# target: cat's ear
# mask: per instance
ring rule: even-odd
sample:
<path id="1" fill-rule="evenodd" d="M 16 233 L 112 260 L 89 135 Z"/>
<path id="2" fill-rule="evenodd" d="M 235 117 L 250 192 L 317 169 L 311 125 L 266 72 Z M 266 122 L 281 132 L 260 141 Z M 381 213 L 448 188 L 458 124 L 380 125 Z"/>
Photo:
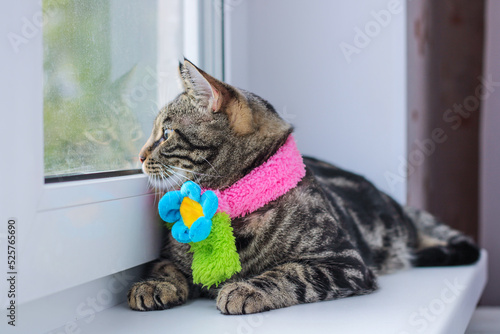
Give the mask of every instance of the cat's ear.
<path id="1" fill-rule="evenodd" d="M 198 68 L 188 60 L 184 58 L 184 62 L 179 64 L 180 73 L 184 87 L 187 93 L 196 99 L 202 104 L 214 112 L 218 112 L 220 110 L 222 103 L 221 89 L 223 89 L 223 85 L 218 84 L 220 82 Z"/>
<path id="2" fill-rule="evenodd" d="M 227 115 L 232 128 L 237 134 L 244 135 L 255 131 L 253 120 L 252 112 L 247 103 L 245 98 L 234 88 L 214 78 L 198 68 L 185 58 L 184 62 L 179 65 L 180 72 L 183 83 L 187 93 L 198 101 L 202 105 L 213 112 L 222 112 Z"/>

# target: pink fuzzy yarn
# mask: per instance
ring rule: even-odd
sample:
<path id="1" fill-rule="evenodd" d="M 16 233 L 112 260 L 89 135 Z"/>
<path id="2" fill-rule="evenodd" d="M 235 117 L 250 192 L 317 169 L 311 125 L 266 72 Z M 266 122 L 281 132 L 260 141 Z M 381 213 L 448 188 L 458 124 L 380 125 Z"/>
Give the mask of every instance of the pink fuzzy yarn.
<path id="1" fill-rule="evenodd" d="M 296 145 L 294 138 L 290 135 L 284 145 L 278 149 L 278 151 L 263 164 L 238 181 L 230 187 L 222 191 L 214 190 L 219 200 L 219 207 L 218 211 L 226 212 L 231 218 L 242 217 L 262 207 L 268 203 L 278 198 L 296 186 L 306 173 L 302 157 Z"/>

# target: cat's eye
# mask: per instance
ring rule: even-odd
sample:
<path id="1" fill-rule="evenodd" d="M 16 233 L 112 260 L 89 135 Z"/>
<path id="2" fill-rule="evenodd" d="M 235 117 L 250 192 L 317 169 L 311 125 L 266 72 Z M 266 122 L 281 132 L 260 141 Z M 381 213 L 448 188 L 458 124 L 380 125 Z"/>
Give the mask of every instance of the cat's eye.
<path id="1" fill-rule="evenodd" d="M 173 134 L 174 130 L 167 128 L 164 131 L 163 135 L 163 139 L 167 140 L 169 137 L 169 136 Z"/>

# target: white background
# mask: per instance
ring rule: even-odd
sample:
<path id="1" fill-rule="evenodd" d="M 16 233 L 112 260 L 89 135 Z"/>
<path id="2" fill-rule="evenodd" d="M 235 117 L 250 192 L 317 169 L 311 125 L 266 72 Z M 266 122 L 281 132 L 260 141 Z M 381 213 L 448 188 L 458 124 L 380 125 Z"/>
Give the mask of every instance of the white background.
<path id="1" fill-rule="evenodd" d="M 253 92 L 269 100 L 280 114 L 295 125 L 298 146 L 302 153 L 323 159 L 363 175 L 404 204 L 406 200 L 406 173 L 400 161 L 406 156 L 406 47 L 405 36 L 406 26 L 405 1 L 395 1 L 401 4 L 399 13 L 391 16 L 389 23 L 374 36 L 366 47 L 360 49 L 359 54 L 353 54 L 349 64 L 340 48 L 342 41 L 353 46 L 357 27 L 364 31 L 366 25 L 375 20 L 371 13 L 386 9 L 392 1 L 388 0 L 327 1 L 315 0 L 311 1 L 263 0 L 242 1 L 230 0 L 226 4 L 230 29 L 226 29 L 226 79 L 230 83 Z M 391 187 L 384 175 L 387 171 L 401 177 L 400 181 Z"/>

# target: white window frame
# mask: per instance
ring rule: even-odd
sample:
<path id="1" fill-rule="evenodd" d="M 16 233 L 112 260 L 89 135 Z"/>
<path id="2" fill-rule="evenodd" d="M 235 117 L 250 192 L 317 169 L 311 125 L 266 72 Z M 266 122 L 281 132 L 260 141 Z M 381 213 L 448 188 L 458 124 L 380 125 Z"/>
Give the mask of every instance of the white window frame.
<path id="1" fill-rule="evenodd" d="M 6 248 L 6 221 L 14 217 L 17 222 L 17 267 L 20 291 L 16 302 L 23 304 L 139 265 L 155 259 L 159 255 L 161 234 L 160 224 L 153 204 L 154 196 L 148 189 L 146 176 L 141 174 L 97 179 L 46 184 L 44 180 L 43 141 L 43 54 L 41 12 L 40 0 L 8 0 L 0 4 L 0 15 L 2 42 L 0 59 L 4 65 L 0 79 L 2 120 L 0 124 L 2 161 L 0 177 L 2 190 L 0 200 L 1 216 L 5 224 L 0 224 L 0 249 Z M 217 76 L 222 78 L 222 72 L 221 54 L 206 53 L 200 48 L 193 48 L 192 41 L 207 41 L 205 34 L 210 31 L 210 36 L 218 36 L 217 27 L 222 27 L 222 18 L 216 15 L 208 16 L 212 22 L 207 22 L 207 11 L 215 12 L 216 7 L 206 8 L 203 1 L 193 0 L 185 2 L 185 6 L 204 19 L 196 21 L 201 25 L 191 31 L 184 41 L 186 55 Z M 15 38 L 14 34 L 23 38 L 23 43 L 18 45 L 18 50 L 9 43 L 9 38 Z M 222 37 L 212 39 L 209 43 L 221 43 L 213 49 L 222 50 Z M 23 35 L 23 26 L 30 22 L 34 29 L 25 28 L 30 34 Z M 5 291 L 5 280 L 1 280 L 0 291 Z"/>

